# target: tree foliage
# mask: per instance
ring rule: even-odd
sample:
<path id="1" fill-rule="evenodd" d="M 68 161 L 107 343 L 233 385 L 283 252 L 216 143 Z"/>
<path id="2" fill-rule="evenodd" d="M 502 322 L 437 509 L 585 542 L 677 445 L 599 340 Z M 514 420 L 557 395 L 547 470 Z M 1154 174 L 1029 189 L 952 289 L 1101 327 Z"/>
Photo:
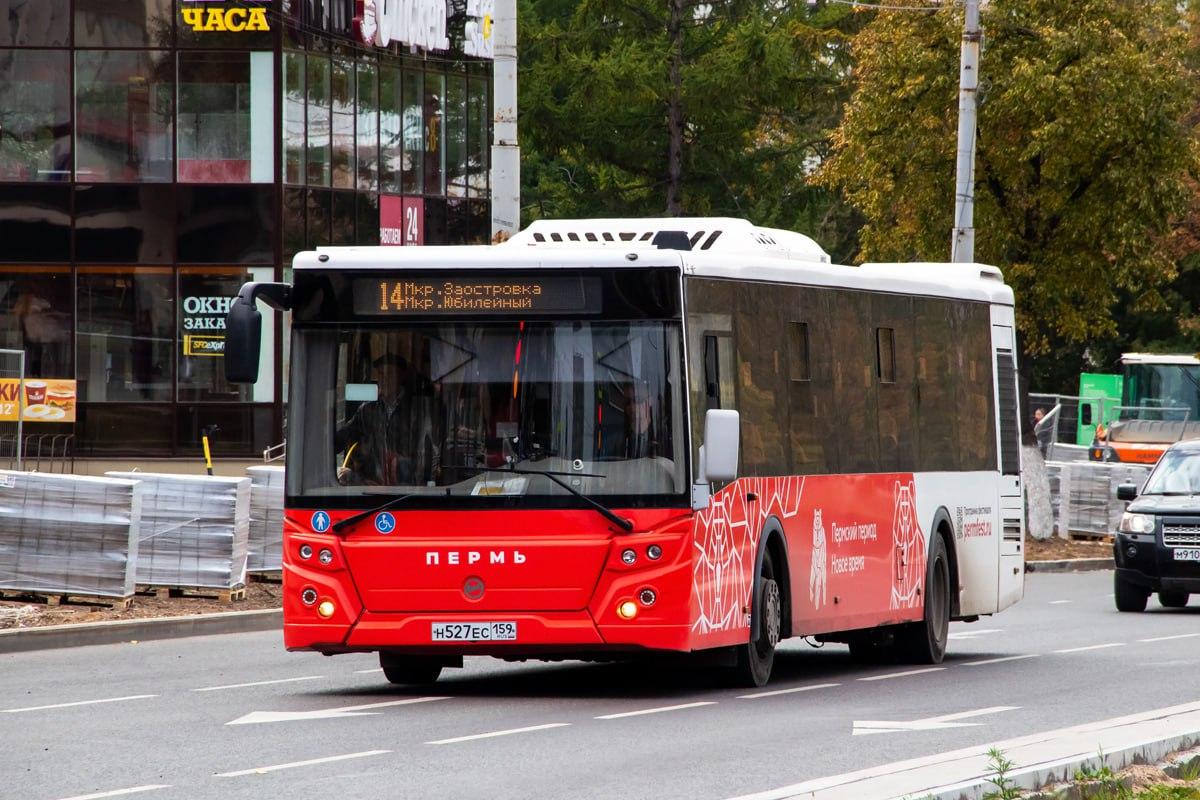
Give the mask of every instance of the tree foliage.
<path id="1" fill-rule="evenodd" d="M 769 0 L 720 0 L 701 4 L 677 0 L 683 15 L 678 37 L 672 40 L 671 0 L 526 0 L 521 8 L 521 129 L 526 217 L 658 216 L 669 212 L 670 109 L 674 100 L 682 111 L 680 190 L 681 212 L 688 215 L 731 215 L 813 233 L 832 251 L 852 249 L 853 213 L 832 201 L 830 192 L 805 182 L 805 173 L 827 155 L 829 134 L 836 125 L 848 93 L 848 36 L 863 20 L 844 6 L 831 6 L 811 16 L 803 3 L 776 3 Z M 670 81 L 672 52 L 679 54 L 679 86 Z"/>
<path id="2" fill-rule="evenodd" d="M 1019 328 L 1027 353 L 1081 352 L 1085 345 L 1117 338 L 1116 312 L 1164 308 L 1163 288 L 1176 276 L 1170 230 L 1189 207 L 1199 152 L 1187 117 L 1195 108 L 1196 88 L 1182 12 L 1173 0 L 990 0 L 985 6 L 976 169 L 976 259 L 1002 267 L 1017 296 Z M 958 65 L 962 26 L 961 9 L 949 4 L 934 11 L 879 12 L 854 40 L 854 94 L 834 139 L 834 153 L 818 174 L 821 185 L 840 190 L 867 219 L 860 238 L 864 260 L 946 260 L 949 255 L 955 173 Z"/>

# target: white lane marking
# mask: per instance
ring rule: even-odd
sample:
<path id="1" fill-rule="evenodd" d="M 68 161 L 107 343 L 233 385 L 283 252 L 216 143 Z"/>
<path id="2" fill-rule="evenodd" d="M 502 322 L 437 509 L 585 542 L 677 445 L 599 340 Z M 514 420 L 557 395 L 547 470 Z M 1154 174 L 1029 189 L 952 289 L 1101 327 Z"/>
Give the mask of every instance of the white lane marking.
<path id="1" fill-rule="evenodd" d="M 371 669 L 356 670 L 354 674 L 361 674 L 382 673 L 384 669 L 380 668 L 373 668 Z"/>
<path id="2" fill-rule="evenodd" d="M 393 751 L 387 750 L 374 750 L 347 754 L 267 766 L 224 773 L 216 773 L 216 777 L 230 778 L 256 774 L 262 774 L 280 770 L 314 765 L 386 754 Z"/>
<path id="3" fill-rule="evenodd" d="M 978 726 L 983 723 L 961 722 L 965 719 L 1019 709 L 1019 707 L 1003 706 L 995 706 L 981 709 L 960 712 L 909 721 L 859 720 L 854 721 L 852 733 L 853 736 L 887 733 L 923 731 L 962 727 Z"/>
<path id="4" fill-rule="evenodd" d="M 1025 654 L 994 658 L 970 662 L 965 662 L 963 666 L 977 666 L 993 664 L 1013 661 L 1038 657 L 1041 654 Z"/>
<path id="5" fill-rule="evenodd" d="M 978 637 L 984 635 L 1002 632 L 1002 629 L 969 629 L 967 630 L 957 631 L 949 634 L 948 639 L 963 640 L 973 639 Z"/>
<path id="6" fill-rule="evenodd" d="M 368 709 L 414 704 L 450 699 L 449 697 L 431 696 L 342 707 L 309 711 L 255 711 L 225 724 L 232 725 L 339 718 L 379 714 Z"/>
<path id="7" fill-rule="evenodd" d="M 895 673 L 858 678 L 859 681 L 876 681 L 929 673 L 943 671 L 946 667 L 930 667 L 920 669 L 904 671 Z"/>
<path id="8" fill-rule="evenodd" d="M 205 692 L 259 686 L 320 679 L 326 677 L 321 675 L 305 676 L 245 683 L 226 685 L 212 686 L 193 689 L 194 692 Z"/>
<path id="9" fill-rule="evenodd" d="M 71 702 L 30 707 L 7 709 L 0 710 L 0 713 L 21 713 L 26 712 L 70 707 L 97 704 L 117 702 L 142 699 L 154 698 L 159 695 L 148 694 L 146 695 L 140 695 Z"/>
<path id="10" fill-rule="evenodd" d="M 1146 643 L 1175 640 L 1200 636 L 1200 633 L 1188 633 L 1186 634 L 1181 634 L 1141 639 L 1137 642 Z"/>
<path id="11" fill-rule="evenodd" d="M 556 728 L 567 727 L 571 723 L 551 723 L 540 725 L 490 732 L 432 741 L 425 743 L 431 745 L 440 745 L 457 743 L 474 740 L 497 737 Z"/>
<path id="12" fill-rule="evenodd" d="M 1059 654 L 1065 654 L 1088 651 L 1124 646 L 1125 643 L 1117 642 L 1107 643 L 1080 647 L 1056 650 L 1052 652 Z"/>
<path id="13" fill-rule="evenodd" d="M 691 703 L 645 709 L 635 711 L 625 712 L 596 716 L 595 719 L 606 720 L 616 719 L 687 709 L 716 704 L 716 701 L 701 701 Z"/>
<path id="14" fill-rule="evenodd" d="M 146 785 L 135 787 L 89 794 L 85 795 L 80 795 L 61 799 L 64 800 L 99 800 L 103 798 L 122 796 L 160 789 L 171 788 L 171 785 Z"/>
<path id="15" fill-rule="evenodd" d="M 821 689 L 839 687 L 840 683 L 824 683 L 769 691 L 752 694 L 738 696 L 739 699 L 754 699 L 793 693 L 804 692 Z"/>
<path id="16" fill-rule="evenodd" d="M 1050 601 L 1049 604 L 1054 605 L 1065 604 L 1069 604 L 1073 602 L 1072 600 L 1056 600 L 1054 601 Z"/>

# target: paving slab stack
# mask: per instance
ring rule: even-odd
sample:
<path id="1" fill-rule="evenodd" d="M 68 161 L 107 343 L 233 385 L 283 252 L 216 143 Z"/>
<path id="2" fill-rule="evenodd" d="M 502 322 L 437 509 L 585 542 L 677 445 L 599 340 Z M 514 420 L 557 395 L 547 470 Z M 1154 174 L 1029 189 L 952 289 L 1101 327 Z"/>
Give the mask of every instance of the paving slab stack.
<path id="1" fill-rule="evenodd" d="M 0 469 L 0 589 L 58 595 L 128 598 L 134 593 L 144 486 L 135 480 L 19 472 Z"/>
<path id="2" fill-rule="evenodd" d="M 247 571 L 252 573 L 278 571 L 282 569 L 282 540 L 284 493 L 284 468 L 275 466 L 255 466 L 246 469 L 251 481 L 251 493 Z"/>
<path id="3" fill-rule="evenodd" d="M 251 479 L 245 478 L 125 472 L 108 472 L 109 477 L 143 481 L 144 489 L 136 577 L 137 584 L 156 586 L 232 589 L 245 584 L 250 511 Z"/>
<path id="4" fill-rule="evenodd" d="M 1142 487 L 1149 475 L 1151 467 L 1142 465 L 1089 462 L 1047 463 L 1047 471 L 1050 480 L 1052 504 L 1055 510 L 1055 523 L 1059 536 L 1065 537 L 1072 533 L 1098 535 L 1115 533 L 1127 504 L 1115 498 L 1117 486 L 1127 483 Z"/>

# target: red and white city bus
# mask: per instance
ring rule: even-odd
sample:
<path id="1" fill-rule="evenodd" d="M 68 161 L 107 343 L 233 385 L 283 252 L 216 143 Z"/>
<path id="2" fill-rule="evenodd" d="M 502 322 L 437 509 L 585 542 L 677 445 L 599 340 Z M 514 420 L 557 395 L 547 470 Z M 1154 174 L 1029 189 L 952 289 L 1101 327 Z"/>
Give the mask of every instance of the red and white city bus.
<path id="1" fill-rule="evenodd" d="M 706 653 L 745 685 L 765 684 L 779 640 L 800 636 L 848 643 L 855 652 L 937 663 L 943 658 L 950 619 L 973 620 L 1016 603 L 1023 591 L 1023 515 L 1015 370 L 1013 295 L 996 268 L 974 264 L 836 264 L 809 238 L 729 219 L 540 221 L 498 247 L 328 248 L 295 256 L 293 284 L 246 284 L 228 319 L 227 371 L 234 382 L 256 379 L 260 320 L 256 299 L 292 312 L 284 554 L 284 635 L 287 648 L 332 654 L 377 651 L 389 681 L 426 684 L 467 656 L 609 659 L 644 653 Z"/>

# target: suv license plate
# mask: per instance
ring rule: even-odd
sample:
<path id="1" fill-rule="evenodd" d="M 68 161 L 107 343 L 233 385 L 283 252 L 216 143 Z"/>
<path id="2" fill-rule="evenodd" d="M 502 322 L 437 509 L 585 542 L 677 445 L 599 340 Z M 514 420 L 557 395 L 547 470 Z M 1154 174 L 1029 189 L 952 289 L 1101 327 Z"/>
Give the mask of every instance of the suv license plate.
<path id="1" fill-rule="evenodd" d="M 1175 548 L 1173 552 L 1173 557 L 1175 561 L 1200 561 L 1200 548 Z"/>
<path id="2" fill-rule="evenodd" d="M 437 642 L 453 641 L 458 642 L 498 641 L 514 641 L 517 637 L 517 622 L 480 622 L 462 623 L 434 622 L 432 626 L 432 641 Z"/>

